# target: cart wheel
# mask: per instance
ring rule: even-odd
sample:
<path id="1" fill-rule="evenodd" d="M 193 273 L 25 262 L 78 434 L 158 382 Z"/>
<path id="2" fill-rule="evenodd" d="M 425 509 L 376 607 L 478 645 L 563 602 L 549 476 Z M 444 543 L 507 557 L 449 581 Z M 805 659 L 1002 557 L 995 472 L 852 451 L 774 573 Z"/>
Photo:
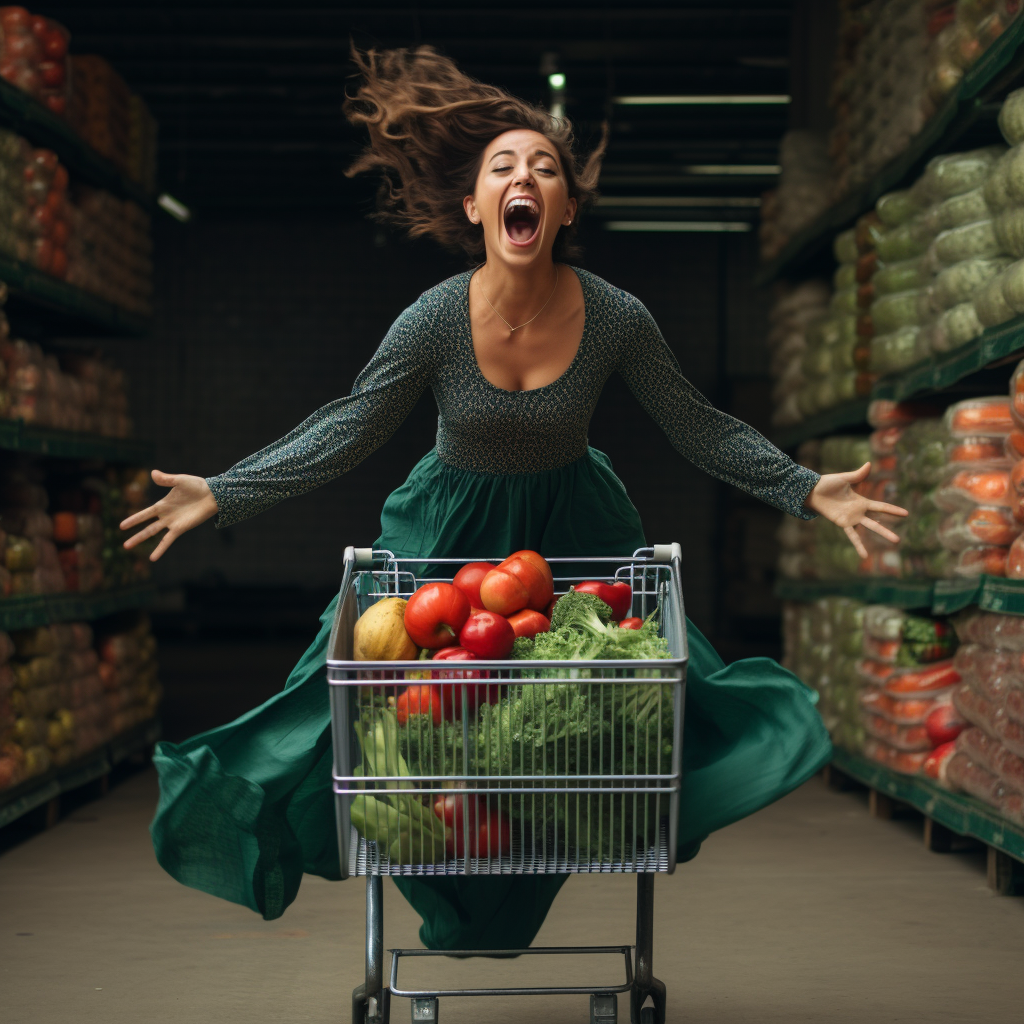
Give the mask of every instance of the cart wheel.
<path id="1" fill-rule="evenodd" d="M 362 984 L 353 990 L 352 997 L 352 1024 L 366 1024 L 367 1019 L 368 1003 L 365 993 L 365 984 Z"/>

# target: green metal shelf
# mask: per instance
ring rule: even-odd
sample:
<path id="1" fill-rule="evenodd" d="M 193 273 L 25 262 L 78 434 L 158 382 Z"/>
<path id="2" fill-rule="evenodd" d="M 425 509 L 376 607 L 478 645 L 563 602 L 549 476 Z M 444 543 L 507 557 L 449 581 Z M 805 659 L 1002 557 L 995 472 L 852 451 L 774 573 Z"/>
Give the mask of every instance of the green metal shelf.
<path id="1" fill-rule="evenodd" d="M 145 208 L 152 208 L 154 198 L 149 192 L 123 172 L 120 168 L 89 145 L 64 121 L 28 94 L 0 79 L 0 123 L 28 139 L 34 145 L 53 150 L 71 174 L 85 182 L 135 201 Z"/>
<path id="2" fill-rule="evenodd" d="M 151 443 L 139 440 L 110 438 L 98 435 L 48 429 L 29 426 L 20 421 L 0 421 L 0 450 L 18 451 L 58 458 L 101 460 L 105 462 L 144 465 L 152 461 L 154 451 Z"/>
<path id="3" fill-rule="evenodd" d="M 1003 818 L 993 809 L 973 798 L 945 790 L 925 778 L 899 774 L 858 755 L 836 748 L 833 755 L 833 764 L 846 774 L 867 786 L 914 807 L 933 820 L 960 835 L 974 838 L 1009 855 L 1017 860 L 1024 861 L 1024 830 Z"/>
<path id="4" fill-rule="evenodd" d="M 841 596 L 876 604 L 883 604 L 906 609 L 930 607 L 934 591 L 932 581 L 912 581 L 862 578 L 830 581 L 778 579 L 775 589 L 776 595 L 783 600 L 808 602 L 831 596 Z"/>
<path id="5" fill-rule="evenodd" d="M 58 333 L 72 333 L 80 331 L 130 337 L 144 335 L 150 330 L 150 320 L 101 299 L 9 256 L 0 254 L 0 279 L 7 284 L 12 300 L 26 304 L 49 315 Z"/>
<path id="6" fill-rule="evenodd" d="M 107 743 L 69 764 L 28 780 L 6 792 L 0 793 L 0 829 L 65 792 L 79 788 L 104 776 L 116 765 L 130 756 L 151 746 L 160 738 L 160 723 L 155 719 L 143 723 L 113 738 Z"/>
<path id="7" fill-rule="evenodd" d="M 0 598 L 0 630 L 25 629 L 57 622 L 92 621 L 124 610 L 142 608 L 152 603 L 158 594 L 155 584 L 148 583 L 133 587 L 87 594 L 65 593 Z"/>
<path id="8" fill-rule="evenodd" d="M 789 428 L 783 428 L 773 434 L 773 439 L 777 446 L 783 449 L 793 448 L 806 440 L 831 434 L 846 428 L 855 427 L 866 429 L 866 418 L 870 399 L 864 398 L 836 406 Z"/>
<path id="9" fill-rule="evenodd" d="M 974 604 L 983 610 L 1024 616 L 1024 581 L 984 575 L 978 578 L 929 581 L 872 579 L 868 578 L 825 581 L 781 579 L 776 582 L 775 594 L 783 600 L 808 602 L 831 596 L 849 597 L 869 603 L 885 604 L 906 609 L 929 609 L 935 615 L 951 614 Z"/>
<path id="10" fill-rule="evenodd" d="M 792 427 L 778 431 L 772 438 L 779 447 L 789 449 L 808 439 L 827 435 L 841 429 L 858 426 L 867 431 L 866 415 L 871 399 L 888 399 L 900 401 L 915 397 L 923 398 L 950 387 L 983 369 L 1024 355 L 1024 316 L 987 330 L 972 342 L 952 352 L 935 356 L 900 373 L 885 377 L 875 383 L 869 399 L 861 399 L 835 407 Z"/>
<path id="11" fill-rule="evenodd" d="M 761 267 L 754 282 L 761 287 L 804 267 L 811 261 L 830 249 L 834 235 L 849 226 L 857 217 L 871 209 L 880 196 L 899 186 L 920 170 L 931 156 L 947 151 L 976 120 L 987 103 L 1000 96 L 1024 67 L 1024 54 L 1020 51 L 1024 38 L 1024 18 L 1018 18 L 969 70 L 955 93 L 949 97 L 905 150 L 868 181 L 828 209 L 789 241 L 778 256 Z"/>

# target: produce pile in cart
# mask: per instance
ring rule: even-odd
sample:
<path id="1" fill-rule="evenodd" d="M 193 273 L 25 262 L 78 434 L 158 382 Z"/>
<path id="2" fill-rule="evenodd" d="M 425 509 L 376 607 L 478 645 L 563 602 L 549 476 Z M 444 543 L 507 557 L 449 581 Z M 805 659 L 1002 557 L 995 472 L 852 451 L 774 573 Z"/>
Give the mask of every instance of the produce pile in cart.
<path id="1" fill-rule="evenodd" d="M 629 579 L 580 581 L 556 597 L 552 567 L 535 551 L 519 551 L 499 564 L 472 562 L 461 566 L 452 579 L 423 581 L 408 597 L 376 593 L 353 628 L 353 658 L 379 666 L 359 673 L 352 719 L 362 756 L 355 776 L 378 781 L 351 800 L 351 824 L 394 865 L 437 865 L 442 872 L 464 858 L 497 860 L 527 871 L 535 861 L 608 863 L 650 857 L 669 807 L 666 782 L 672 771 L 676 673 L 635 664 L 671 658 L 657 606 L 643 618 L 633 614 L 636 598 Z M 381 663 L 422 661 L 422 667 L 380 670 Z"/>

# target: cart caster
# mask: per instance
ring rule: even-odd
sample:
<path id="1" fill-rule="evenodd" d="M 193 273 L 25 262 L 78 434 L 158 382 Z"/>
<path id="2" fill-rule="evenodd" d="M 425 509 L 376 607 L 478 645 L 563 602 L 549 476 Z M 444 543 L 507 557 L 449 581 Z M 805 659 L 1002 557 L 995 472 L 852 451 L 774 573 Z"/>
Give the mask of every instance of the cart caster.
<path id="1" fill-rule="evenodd" d="M 365 993 L 365 984 L 361 984 L 352 991 L 352 1024 L 366 1024 L 368 1004 Z"/>
<path id="2" fill-rule="evenodd" d="M 365 983 L 353 990 L 352 997 L 352 1024 L 389 1024 L 390 997 L 390 990 L 386 988 L 381 992 L 381 1002 L 378 1007 L 376 999 L 373 1003 L 373 1013 L 371 1017 L 371 1001 L 366 995 L 366 988 Z"/>
<path id="3" fill-rule="evenodd" d="M 651 987 L 643 997 L 644 1001 L 648 995 L 651 999 L 654 1005 L 644 1006 L 639 1009 L 639 1016 L 637 1017 L 634 1003 L 631 1007 L 631 1024 L 665 1024 L 666 1018 L 666 990 L 664 984 L 657 979 L 652 979 Z"/>
<path id="4" fill-rule="evenodd" d="M 590 1024 L 617 1024 L 617 995 L 613 993 L 597 993 L 590 996 Z"/>

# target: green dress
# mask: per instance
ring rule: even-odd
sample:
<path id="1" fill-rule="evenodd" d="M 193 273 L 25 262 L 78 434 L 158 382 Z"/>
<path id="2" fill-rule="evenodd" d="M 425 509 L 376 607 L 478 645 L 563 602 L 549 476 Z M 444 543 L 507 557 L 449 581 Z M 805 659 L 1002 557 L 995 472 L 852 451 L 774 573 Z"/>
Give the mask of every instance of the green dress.
<path id="1" fill-rule="evenodd" d="M 679 451 L 700 467 L 794 515 L 810 517 L 802 505 L 818 476 L 795 464 L 750 427 L 715 409 L 686 381 L 651 316 L 638 300 L 580 269 L 586 319 L 579 351 L 565 374 L 546 388 L 509 393 L 486 382 L 474 357 L 468 306 L 469 271 L 432 288 L 400 316 L 349 395 L 321 409 L 285 438 L 208 481 L 218 502 L 218 526 L 228 525 L 338 476 L 387 440 L 427 386 L 433 389 L 440 413 L 436 445 L 384 504 L 377 544 L 403 557 L 499 557 L 526 547 L 550 556 L 628 554 L 647 544 L 637 512 L 605 456 L 587 445 L 587 427 L 602 387 L 612 372 L 620 374 Z M 177 880 L 276 919 L 295 898 L 303 872 L 339 878 L 331 773 L 330 717 L 324 667 L 334 601 L 321 616 L 322 629 L 277 696 L 237 720 L 179 744 L 160 743 L 154 759 L 160 778 L 160 801 L 151 831 L 158 862 Z M 727 666 L 691 623 L 678 853 L 681 862 L 695 855 L 707 834 L 751 813 L 797 787 L 826 762 L 832 750 L 809 689 L 771 659 L 753 658 Z M 530 945 L 566 875 L 395 879 L 398 887 L 422 917 L 421 939 L 428 947 L 441 949 L 514 948 Z"/>

